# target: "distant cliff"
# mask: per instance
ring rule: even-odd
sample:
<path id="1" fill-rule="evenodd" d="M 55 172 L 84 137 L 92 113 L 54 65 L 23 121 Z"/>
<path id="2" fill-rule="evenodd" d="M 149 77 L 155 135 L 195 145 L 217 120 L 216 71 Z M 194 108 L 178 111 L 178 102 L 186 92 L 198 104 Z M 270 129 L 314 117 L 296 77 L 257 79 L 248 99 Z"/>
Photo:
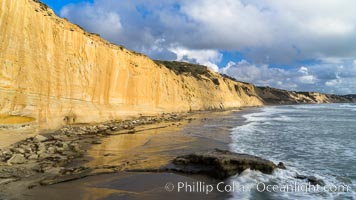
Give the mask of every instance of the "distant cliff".
<path id="1" fill-rule="evenodd" d="M 356 102 L 356 94 L 347 94 L 349 95 L 345 95 L 341 96 L 353 102 Z"/>
<path id="2" fill-rule="evenodd" d="M 353 99 L 348 97 L 335 95 L 331 94 L 324 94 L 316 92 L 299 92 L 283 90 L 274 88 L 266 87 L 256 87 L 256 91 L 257 95 L 261 98 L 264 103 L 265 104 L 272 105 L 287 104 L 310 103 L 336 103 L 349 102 L 353 102 Z"/>
<path id="3" fill-rule="evenodd" d="M 303 103 L 320 103 L 344 101 L 346 98 L 316 93 L 296 93 L 269 88 L 256 87 L 251 84 L 239 82 L 214 72 L 203 66 L 177 62 L 153 61 L 146 56 L 109 43 L 96 34 L 88 33 L 78 26 L 70 23 L 66 19 L 58 18 L 51 9 L 36 0 L 0 0 L 0 117 L 9 119 L 13 123 L 31 120 L 35 124 L 45 128 L 55 128 L 66 123 L 98 122 L 143 114 L 156 114 L 164 112 L 184 112 L 196 110 L 223 109 L 246 106 L 260 106 L 264 104 Z"/>

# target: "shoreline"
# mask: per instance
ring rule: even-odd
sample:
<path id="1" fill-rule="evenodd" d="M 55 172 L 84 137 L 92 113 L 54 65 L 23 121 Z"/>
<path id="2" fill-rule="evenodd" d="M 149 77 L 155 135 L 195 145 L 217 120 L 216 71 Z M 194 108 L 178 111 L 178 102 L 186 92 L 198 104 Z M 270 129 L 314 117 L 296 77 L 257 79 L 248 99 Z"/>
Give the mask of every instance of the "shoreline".
<path id="1" fill-rule="evenodd" d="M 172 176 L 166 173 L 153 173 L 144 172 L 144 169 L 157 168 L 165 165 L 176 156 L 192 152 L 217 148 L 229 149 L 231 140 L 229 131 L 233 126 L 220 126 L 226 130 L 213 131 L 214 127 L 207 127 L 206 132 L 198 134 L 188 128 L 193 124 L 209 124 L 206 120 L 216 119 L 222 116 L 232 116 L 232 113 L 238 112 L 239 119 L 234 122 L 234 126 L 242 125 L 241 115 L 262 107 L 249 107 L 240 109 L 212 111 L 203 111 L 180 114 L 166 114 L 156 117 L 147 116 L 136 119 L 121 121 L 112 121 L 103 123 L 66 126 L 52 133 L 43 135 L 46 139 L 40 137 L 27 139 L 17 143 L 8 148 L 15 154 L 23 153 L 18 149 L 22 147 L 26 156 L 26 145 L 34 142 L 38 157 L 29 159 L 25 156 L 26 160 L 23 164 L 17 163 L 10 164 L 3 161 L 10 159 L 4 159 L 4 150 L 0 151 L 0 194 L 0 198 L 14 195 L 23 195 L 17 191 L 22 191 L 26 194 L 41 195 L 45 191 L 62 183 L 71 185 L 75 183 L 82 184 L 81 179 L 97 180 L 109 173 L 121 180 L 121 176 L 139 174 L 163 176 Z M 176 179 L 189 178 L 196 180 L 194 175 L 180 175 L 174 172 Z M 214 184 L 215 180 L 200 176 L 198 180 L 203 179 Z M 38 153 L 41 142 L 45 144 L 43 152 Z M 64 146 L 69 146 L 66 150 L 60 149 Z M 141 158 L 143 153 L 148 158 Z M 163 148 L 161 143 L 167 143 Z M 176 145 L 172 140 L 178 141 Z M 115 142 L 123 140 L 121 143 Z"/>
<path id="2" fill-rule="evenodd" d="M 212 116 L 240 111 L 242 110 L 232 109 L 234 110 L 202 111 L 181 114 L 166 114 L 156 117 L 141 117 L 137 119 L 121 121 L 113 121 L 92 125 L 77 125 L 67 126 L 53 132 L 23 140 L 14 144 L 7 148 L 1 150 L 0 159 L 0 170 L 1 174 L 0 181 L 0 190 L 4 197 L 20 195 L 18 191 L 26 191 L 33 188 L 46 185 L 51 185 L 104 174 L 109 174 L 126 171 L 133 169 L 138 169 L 136 163 L 124 162 L 118 165 L 93 165 L 85 166 L 93 160 L 87 152 L 91 148 L 102 145 L 102 141 L 112 137 L 124 135 L 139 135 L 141 131 L 144 134 L 150 131 L 176 128 L 180 129 L 190 123 L 194 123 L 198 118 L 207 120 L 203 116 Z M 184 142 L 188 141 L 194 136 L 188 136 L 185 138 L 179 138 Z M 161 166 L 171 158 L 165 158 L 165 161 L 155 163 Z M 109 153 L 104 155 L 105 159 L 113 156 Z M 191 150 L 196 145 L 188 145 Z M 182 130 L 174 130 L 179 133 Z M 173 150 L 169 148 L 165 150 Z"/>

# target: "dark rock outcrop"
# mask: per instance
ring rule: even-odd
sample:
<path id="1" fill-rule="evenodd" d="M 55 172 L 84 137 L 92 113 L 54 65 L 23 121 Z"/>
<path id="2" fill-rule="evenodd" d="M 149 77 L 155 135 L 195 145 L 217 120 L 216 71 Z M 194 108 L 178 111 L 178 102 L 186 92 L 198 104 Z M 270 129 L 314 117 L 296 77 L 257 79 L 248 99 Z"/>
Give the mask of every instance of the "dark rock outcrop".
<path id="1" fill-rule="evenodd" d="M 279 169 L 286 169 L 286 168 L 283 162 L 279 162 L 277 166 Z"/>
<path id="2" fill-rule="evenodd" d="M 319 179 L 314 176 L 310 176 L 300 175 L 298 174 L 294 177 L 297 179 L 306 180 L 312 185 L 316 185 L 325 186 L 325 184 L 323 180 Z"/>
<path id="3" fill-rule="evenodd" d="M 249 168 L 253 170 L 257 170 L 267 174 L 272 174 L 274 169 L 279 167 L 272 162 L 259 157 L 246 154 L 241 154 L 223 150 L 216 149 L 212 151 L 189 154 L 190 155 L 179 156 L 173 160 L 173 165 L 169 170 L 185 173 L 198 174 L 202 174 L 210 176 L 215 178 L 222 179 L 238 174 L 245 170 Z"/>

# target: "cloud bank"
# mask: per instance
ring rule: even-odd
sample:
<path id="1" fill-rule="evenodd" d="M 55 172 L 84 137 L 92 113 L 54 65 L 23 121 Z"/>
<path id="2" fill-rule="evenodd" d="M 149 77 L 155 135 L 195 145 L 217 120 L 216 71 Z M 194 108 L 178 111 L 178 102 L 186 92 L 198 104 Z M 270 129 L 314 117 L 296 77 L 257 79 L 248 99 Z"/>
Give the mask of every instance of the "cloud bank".
<path id="1" fill-rule="evenodd" d="M 267 65 L 263 65 L 257 66 L 246 61 L 243 60 L 237 63 L 231 62 L 225 67 L 220 69 L 219 72 L 229 75 L 239 80 L 254 83 L 260 86 L 268 86 L 297 91 L 319 91 L 329 93 L 352 94 L 356 89 L 356 61 L 345 65 L 322 64 L 312 65 L 307 67 L 303 66 L 296 68 L 285 70 L 287 69 L 274 68 Z"/>
<path id="2" fill-rule="evenodd" d="M 325 92 L 346 93 L 356 93 L 356 89 L 352 86 L 355 82 L 356 77 L 355 73 L 356 47 L 356 1 L 350 0 L 302 0 L 296 1 L 274 0 L 196 0 L 192 1 L 184 0 L 158 0 L 152 1 L 142 0 L 119 1 L 115 0 L 94 0 L 93 3 L 81 3 L 66 5 L 59 14 L 84 27 L 89 31 L 98 33 L 112 42 L 123 45 L 131 49 L 142 52 L 155 59 L 178 60 L 193 62 L 206 65 L 217 71 L 219 63 L 224 59 L 222 51 L 238 52 L 242 54 L 245 60 L 232 60 L 228 66 L 220 66 L 220 71 L 225 72 L 240 79 L 258 84 L 300 90 L 317 90 Z M 269 66 L 280 66 L 279 68 Z M 347 76 L 342 72 L 347 72 Z"/>

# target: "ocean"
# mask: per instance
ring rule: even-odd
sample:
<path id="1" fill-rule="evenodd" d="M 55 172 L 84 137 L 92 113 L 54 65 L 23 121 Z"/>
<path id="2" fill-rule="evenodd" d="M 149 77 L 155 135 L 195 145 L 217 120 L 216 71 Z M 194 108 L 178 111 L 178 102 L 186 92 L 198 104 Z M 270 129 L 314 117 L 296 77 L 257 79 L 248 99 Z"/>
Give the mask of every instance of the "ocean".
<path id="1" fill-rule="evenodd" d="M 356 104 L 320 104 L 316 105 L 301 105 L 271 106 L 256 109 L 256 112 L 250 112 L 243 115 L 244 123 L 231 130 L 232 143 L 229 150 L 240 153 L 245 153 L 262 157 L 274 161 L 275 163 L 282 162 L 286 165 L 287 170 L 277 170 L 271 175 L 265 175 L 255 171 L 248 170 L 237 176 L 231 178 L 229 182 L 242 186 L 242 190 L 233 193 L 232 199 L 321 199 L 356 199 Z M 296 174 L 316 177 L 324 181 L 325 186 L 312 186 L 305 180 L 295 179 Z"/>
<path id="2" fill-rule="evenodd" d="M 180 127 L 173 126 L 157 129 L 152 129 L 132 134 L 120 134 L 101 139 L 101 145 L 95 145 L 88 151 L 92 157 L 91 164 L 99 166 L 109 166 L 113 163 L 121 163 L 129 159 L 135 167 L 148 166 L 152 168 L 168 162 L 176 156 L 203 151 L 209 151 L 215 148 L 224 149 L 228 148 L 235 152 L 252 154 L 272 161 L 276 163 L 282 162 L 287 166 L 286 170 L 277 169 L 272 175 L 263 174 L 257 171 L 247 170 L 238 175 L 222 181 L 199 175 L 191 175 L 175 173 L 124 172 L 94 176 L 46 187 L 37 187 L 32 190 L 26 190 L 25 199 L 65 199 L 68 195 L 76 199 L 189 199 L 220 199 L 243 200 L 266 200 L 349 199 L 356 199 L 356 104 L 322 104 L 318 105 L 304 105 L 270 106 L 258 108 L 247 108 L 241 111 L 234 111 L 210 113 L 201 113 L 191 117 L 196 119 Z M 306 180 L 295 179 L 296 174 L 308 176 L 313 176 L 325 182 L 325 187 L 314 190 L 315 186 L 309 185 Z M 215 189 L 207 195 L 206 190 L 196 189 L 200 185 L 211 185 Z M 177 189 L 179 182 L 194 189 L 183 189 L 179 193 Z M 172 192 L 165 187 L 167 183 L 173 184 L 176 189 Z M 217 190 L 219 182 L 223 183 L 220 188 L 223 192 Z"/>

